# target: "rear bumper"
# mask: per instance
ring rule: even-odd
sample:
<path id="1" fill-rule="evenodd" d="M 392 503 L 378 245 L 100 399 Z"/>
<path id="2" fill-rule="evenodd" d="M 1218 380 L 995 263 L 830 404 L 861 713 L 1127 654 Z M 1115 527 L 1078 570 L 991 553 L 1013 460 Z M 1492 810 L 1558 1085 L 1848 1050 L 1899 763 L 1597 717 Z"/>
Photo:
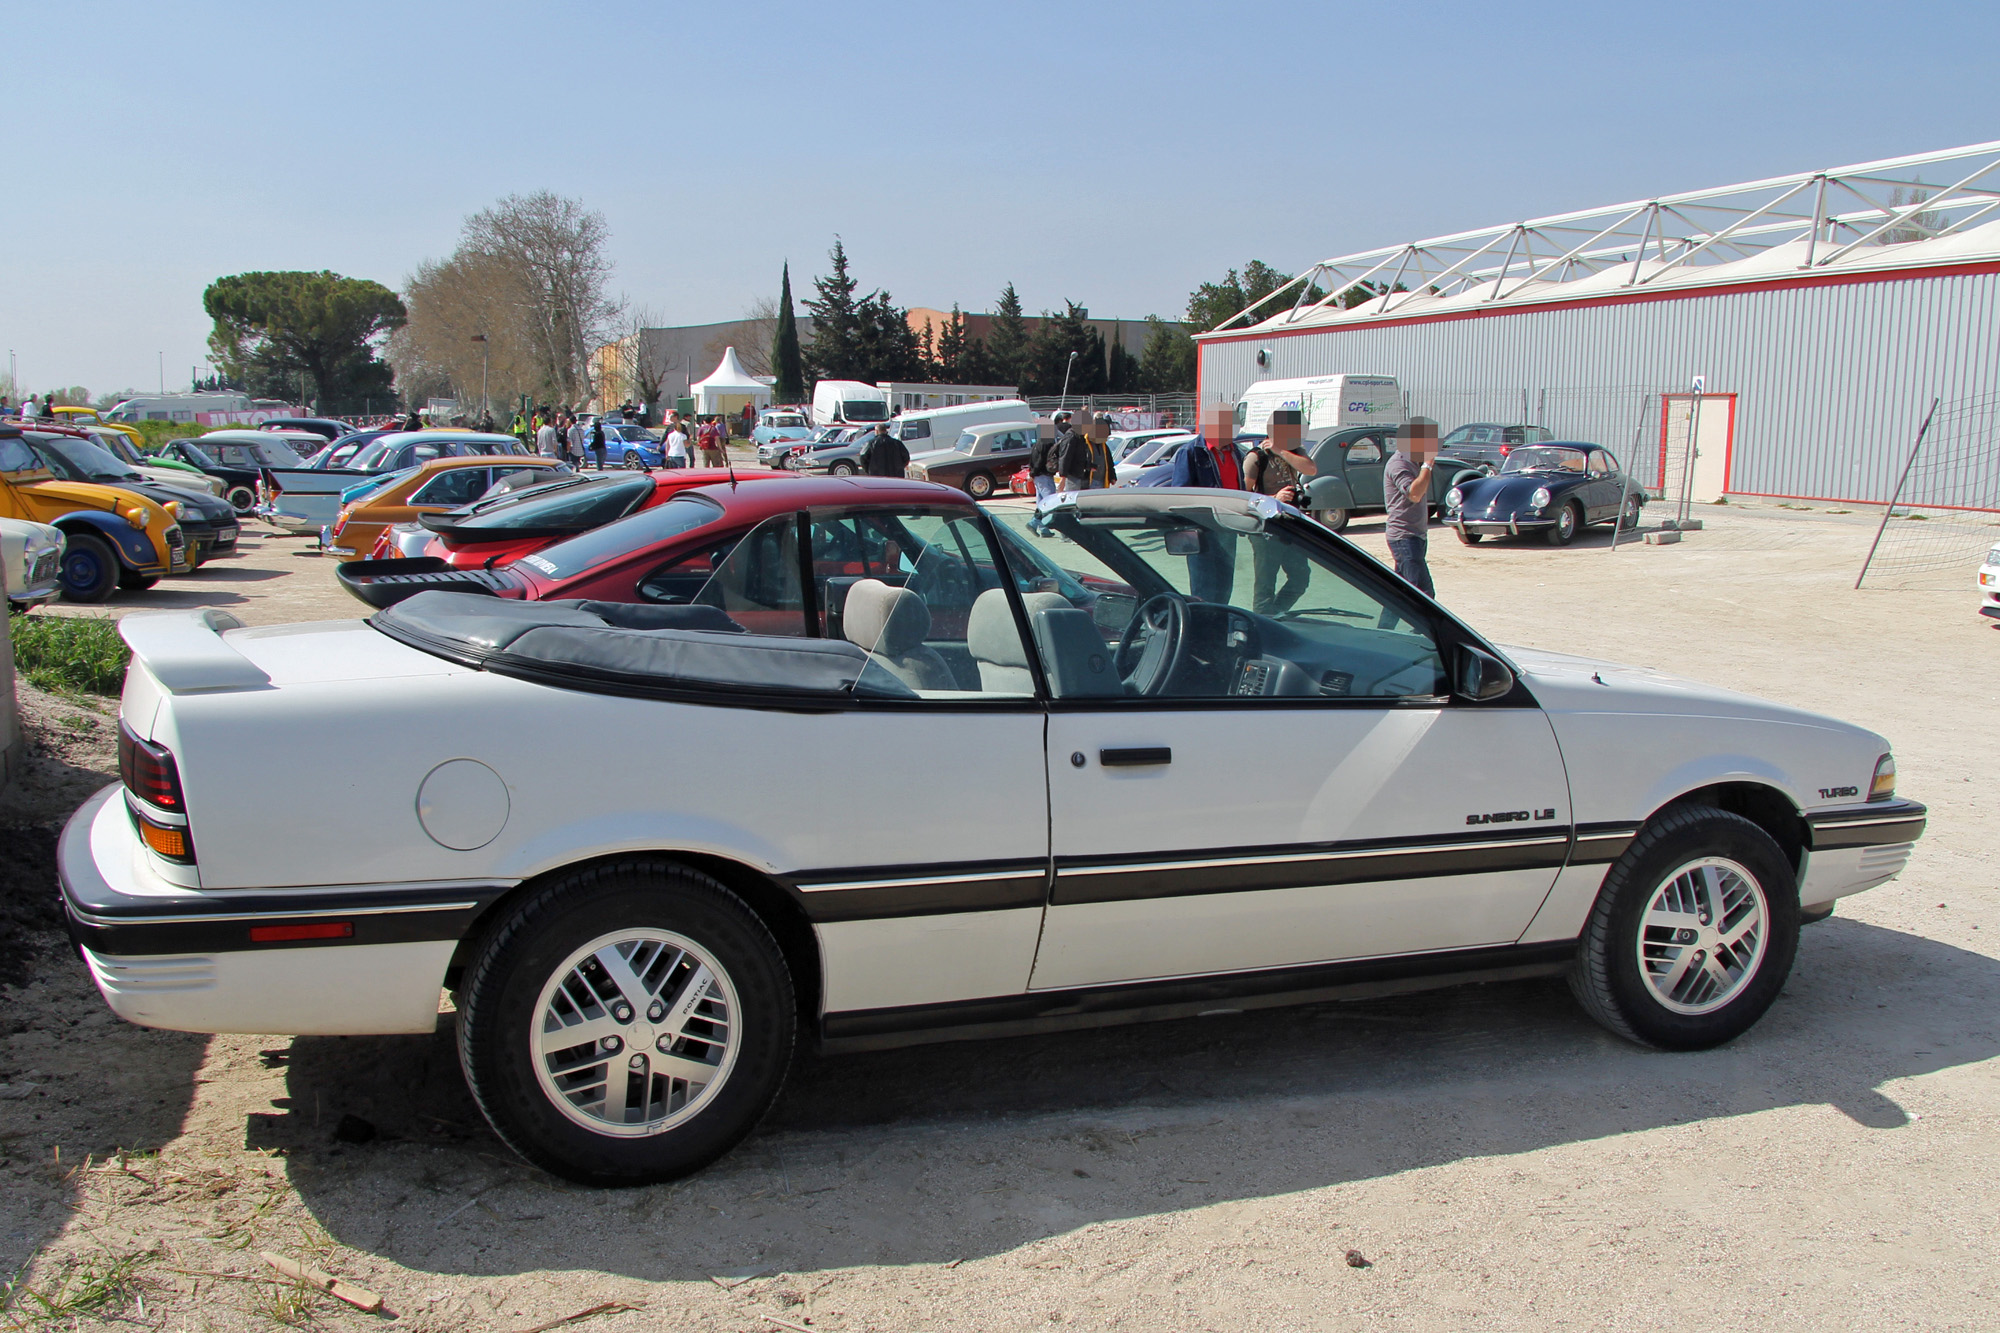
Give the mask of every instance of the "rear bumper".
<path id="1" fill-rule="evenodd" d="M 120 1016 L 139 1025 L 185 1031 L 352 1035 L 429 1032 L 434 1028 L 439 988 L 456 944 L 483 907 L 511 886 L 502 884 L 444 883 L 208 892 L 175 886 L 150 875 L 116 783 L 95 795 L 70 819 L 58 846 L 58 868 L 68 929 L 107 1004 Z M 352 933 L 336 942 L 256 943 L 252 929 L 330 924 L 348 926 Z"/>

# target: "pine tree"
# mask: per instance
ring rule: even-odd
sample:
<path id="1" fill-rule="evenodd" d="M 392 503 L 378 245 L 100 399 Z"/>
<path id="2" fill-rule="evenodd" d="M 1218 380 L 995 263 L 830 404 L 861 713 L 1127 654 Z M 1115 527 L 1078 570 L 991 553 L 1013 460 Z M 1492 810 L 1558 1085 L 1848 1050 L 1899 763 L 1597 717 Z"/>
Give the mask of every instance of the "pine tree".
<path id="1" fill-rule="evenodd" d="M 860 380 L 858 359 L 860 332 L 860 319 L 855 294 L 857 283 L 850 273 L 843 243 L 838 236 L 830 255 L 833 270 L 830 275 L 813 279 L 819 298 L 805 303 L 814 318 L 813 338 L 807 359 L 813 379 Z"/>
<path id="2" fill-rule="evenodd" d="M 1024 318 L 1020 299 L 1013 283 L 1009 281 L 1000 296 L 984 346 L 990 374 L 998 383 L 1014 385 L 1026 392 L 1030 369 L 1031 337 Z"/>
<path id="3" fill-rule="evenodd" d="M 854 374 L 842 378 L 853 378 L 872 383 L 893 382 L 924 382 L 925 370 L 921 360 L 919 339 L 909 326 L 907 311 L 894 305 L 889 292 L 877 290 L 854 306 L 855 341 L 854 348 Z"/>
<path id="4" fill-rule="evenodd" d="M 958 305 L 953 305 L 949 322 L 942 326 L 936 342 L 936 382 L 967 384 L 976 382 L 963 377 L 966 368 L 967 338 L 963 315 Z"/>
<path id="5" fill-rule="evenodd" d="M 773 387 L 774 402 L 797 403 L 805 401 L 807 389 L 803 360 L 796 324 L 788 263 L 784 264 L 779 307 L 771 354 L 771 366 L 776 378 Z"/>
<path id="6" fill-rule="evenodd" d="M 1034 395 L 1053 395 L 1066 392 L 1071 397 L 1094 394 L 1106 391 L 1107 363 L 1104 338 L 1088 320 L 1088 308 L 1066 301 L 1064 313 L 1056 315 L 1044 311 L 1041 325 L 1028 351 L 1028 373 L 1022 377 L 1022 391 Z M 1070 352 L 1077 353 L 1073 364 L 1070 359 Z"/>
<path id="7" fill-rule="evenodd" d="M 1191 393 L 1195 388 L 1195 345 L 1187 332 L 1156 316 L 1148 315 L 1149 334 L 1140 356 L 1138 387 L 1143 391 L 1156 394 Z"/>

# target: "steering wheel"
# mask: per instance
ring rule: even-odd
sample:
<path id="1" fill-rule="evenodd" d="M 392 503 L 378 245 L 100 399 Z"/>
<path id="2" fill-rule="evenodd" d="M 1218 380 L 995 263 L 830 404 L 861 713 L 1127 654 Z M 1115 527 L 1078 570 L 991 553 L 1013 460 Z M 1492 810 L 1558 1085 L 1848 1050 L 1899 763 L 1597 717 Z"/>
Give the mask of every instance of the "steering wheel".
<path id="1" fill-rule="evenodd" d="M 1114 667 L 1130 692 L 1143 697 L 1161 694 L 1181 664 L 1188 648 L 1188 620 L 1185 602 L 1176 594 L 1162 593 L 1149 598 L 1138 609 L 1124 631 L 1113 658 Z"/>

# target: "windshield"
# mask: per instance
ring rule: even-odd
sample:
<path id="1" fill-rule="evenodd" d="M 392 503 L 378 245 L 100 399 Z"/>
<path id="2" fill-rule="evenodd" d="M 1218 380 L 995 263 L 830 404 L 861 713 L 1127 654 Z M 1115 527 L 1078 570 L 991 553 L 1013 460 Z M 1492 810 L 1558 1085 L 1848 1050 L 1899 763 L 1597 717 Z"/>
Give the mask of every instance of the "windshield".
<path id="1" fill-rule="evenodd" d="M 297 468 L 304 462 L 291 446 L 289 441 L 275 437 L 269 440 L 260 441 L 257 446 L 268 466 L 281 468 Z"/>
<path id="2" fill-rule="evenodd" d="M 43 448 L 92 480 L 109 478 L 141 480 L 131 467 L 96 444 L 65 437 L 42 437 L 37 442 Z"/>
<path id="3" fill-rule="evenodd" d="M 724 512 L 717 502 L 702 496 L 683 492 L 666 503 L 558 542 L 538 553 L 522 557 L 522 562 L 550 580 L 568 579 L 719 519 Z"/>
<path id="4" fill-rule="evenodd" d="M 1565 472 L 1584 473 L 1587 469 L 1587 453 L 1582 450 L 1538 446 L 1514 448 L 1508 455 L 1501 469 L 1504 474 L 1534 472 Z"/>
<path id="5" fill-rule="evenodd" d="M 387 473 L 357 483 L 343 489 L 340 494 L 342 504 L 349 503 L 374 493 L 414 474 L 418 469 L 413 467 Z"/>
<path id="6" fill-rule="evenodd" d="M 511 504 L 496 505 L 484 512 L 471 513 L 451 523 L 453 531 L 516 531 L 524 529 L 578 531 L 602 525 L 625 515 L 656 493 L 656 485 L 651 477 L 642 475 L 610 482 L 593 482 L 567 486 L 548 494 L 537 493 Z"/>
<path id="7" fill-rule="evenodd" d="M 768 415 L 765 421 L 766 425 L 773 428 L 792 428 L 803 427 L 805 423 L 802 418 L 794 414 Z"/>
<path id="8" fill-rule="evenodd" d="M 869 422 L 884 421 L 890 417 L 887 402 L 874 400 L 844 400 L 842 404 L 842 414 L 850 422 Z"/>
<path id="9" fill-rule="evenodd" d="M 216 466 L 214 459 L 188 439 L 180 439 L 171 443 L 177 445 L 187 458 L 198 466 L 205 468 L 212 468 Z"/>

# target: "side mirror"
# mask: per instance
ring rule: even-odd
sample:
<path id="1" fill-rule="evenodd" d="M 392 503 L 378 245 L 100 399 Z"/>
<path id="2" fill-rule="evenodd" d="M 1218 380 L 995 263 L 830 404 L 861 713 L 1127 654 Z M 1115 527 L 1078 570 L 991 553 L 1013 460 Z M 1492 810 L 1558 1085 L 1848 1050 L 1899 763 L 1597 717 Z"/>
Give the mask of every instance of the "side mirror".
<path id="1" fill-rule="evenodd" d="M 1504 696 L 1514 688 L 1515 677 L 1512 671 L 1495 656 L 1477 647 L 1466 645 L 1460 649 L 1455 694 L 1471 702 L 1482 702 Z"/>

